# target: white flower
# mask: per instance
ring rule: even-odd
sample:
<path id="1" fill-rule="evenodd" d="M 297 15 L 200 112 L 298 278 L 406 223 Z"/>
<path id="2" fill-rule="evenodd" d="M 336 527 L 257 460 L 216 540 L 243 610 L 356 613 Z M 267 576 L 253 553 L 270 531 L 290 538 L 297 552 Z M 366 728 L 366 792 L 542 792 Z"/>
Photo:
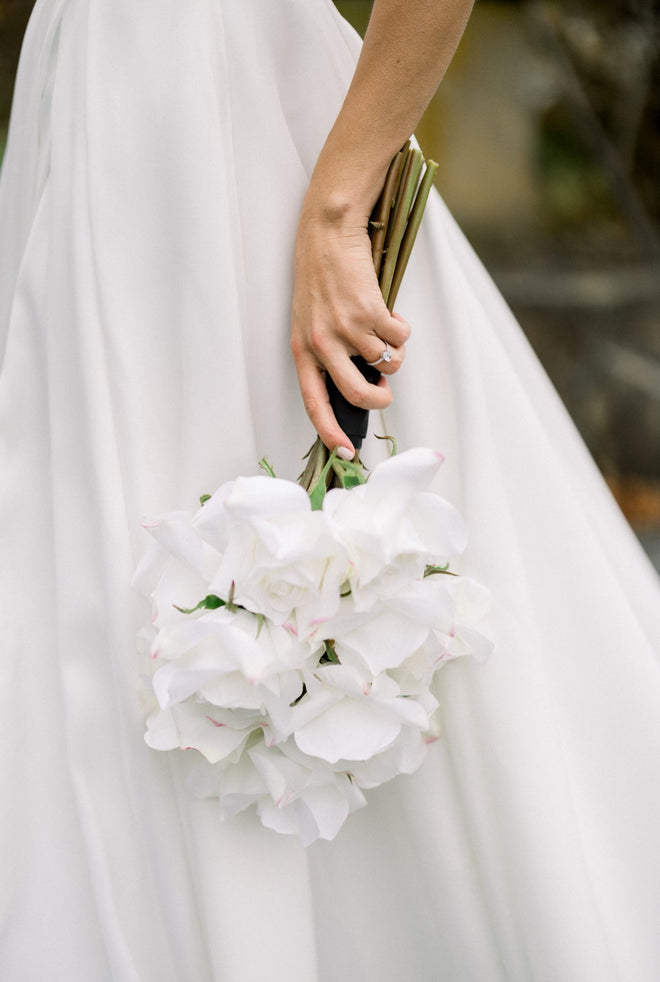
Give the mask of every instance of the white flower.
<path id="1" fill-rule="evenodd" d="M 259 720 L 254 714 L 232 714 L 233 726 L 226 722 L 208 706 L 193 702 L 187 702 L 164 710 L 158 710 L 151 714 L 147 721 L 146 743 L 156 750 L 196 749 L 211 763 L 215 763 L 241 751 Z"/>
<path id="2" fill-rule="evenodd" d="M 368 610 L 378 598 L 392 596 L 413 580 L 422 576 L 427 563 L 443 563 L 463 551 L 466 541 L 465 525 L 460 515 L 446 500 L 425 490 L 442 462 L 442 457 L 433 451 L 420 448 L 390 458 L 377 466 L 366 483 L 349 491 L 333 490 L 325 496 L 323 509 L 330 519 L 336 536 L 346 547 L 351 564 L 348 577 L 356 610 Z"/>
<path id="3" fill-rule="evenodd" d="M 364 671 L 373 676 L 399 665 L 422 644 L 429 632 L 429 626 L 422 619 L 412 619 L 402 615 L 384 601 L 367 612 L 357 612 L 351 609 L 350 601 L 345 600 L 337 616 L 319 626 L 314 636 L 320 640 L 330 639 L 340 662 L 354 666 L 359 671 Z"/>
<path id="4" fill-rule="evenodd" d="M 308 646 L 300 643 L 286 630 L 243 610 L 230 611 L 226 607 L 193 615 L 181 615 L 181 623 L 161 629 L 157 636 L 154 654 L 159 665 L 151 683 L 161 709 L 166 710 L 194 696 L 210 707 L 257 712 L 269 733 L 269 742 L 280 742 L 290 734 L 291 704 L 302 695 L 303 687 L 303 672 L 315 665 L 318 660 Z"/>
<path id="5" fill-rule="evenodd" d="M 307 493 L 296 484 L 267 477 L 241 477 L 222 486 L 195 515 L 174 511 L 142 523 L 156 541 L 135 572 L 134 584 L 152 598 L 152 621 L 140 631 L 140 651 L 149 653 L 152 675 L 142 701 L 148 714 L 146 740 L 153 749 L 186 751 L 192 784 L 199 795 L 218 797 L 222 820 L 254 805 L 262 824 L 282 834 L 298 834 L 304 843 L 333 838 L 349 814 L 366 803 L 362 791 L 417 769 L 438 730 L 438 703 L 432 692 L 437 672 L 446 661 L 468 654 L 486 658 L 492 645 L 475 627 L 488 605 L 489 593 L 472 581 L 437 571 L 427 576 L 427 565 L 442 567 L 465 548 L 465 527 L 455 508 L 427 490 L 443 458 L 432 451 L 417 448 L 378 465 L 364 486 L 327 493 L 322 511 L 313 511 Z"/>
<path id="6" fill-rule="evenodd" d="M 222 557 L 209 589 L 226 599 L 232 591 L 234 602 L 254 612 L 262 614 L 275 624 L 285 624 L 301 635 L 308 632 L 313 621 L 331 617 L 338 605 L 340 587 L 346 578 L 348 564 L 345 548 L 333 537 L 326 515 L 312 511 L 307 493 L 296 484 L 267 477 L 254 477 L 238 479 L 207 503 L 195 519 L 195 525 L 204 536 L 222 549 Z"/>
<path id="7" fill-rule="evenodd" d="M 399 688 L 394 680 L 383 674 L 372 678 L 365 677 L 349 665 L 323 665 L 314 672 L 314 680 L 307 678 L 307 695 L 294 709 L 294 740 L 299 749 L 313 757 L 318 757 L 333 764 L 340 760 L 353 761 L 367 760 L 392 745 L 405 725 L 424 731 L 429 721 L 429 715 L 418 701 L 401 697 Z"/>
<path id="8" fill-rule="evenodd" d="M 299 835 L 305 846 L 319 838 L 333 839 L 349 815 L 366 804 L 366 798 L 346 773 L 336 773 L 320 762 L 311 761 L 297 751 L 291 743 L 275 748 L 267 748 L 262 741 L 251 739 L 239 759 L 230 766 L 217 765 L 193 768 L 191 784 L 194 791 L 202 797 L 219 797 L 220 819 L 226 820 L 255 804 L 261 823 L 281 834 Z"/>
<path id="9" fill-rule="evenodd" d="M 266 517 L 284 516 L 309 512 L 311 508 L 308 495 L 301 487 L 294 482 L 259 475 L 239 478 L 222 485 L 205 503 L 193 518 L 192 525 L 200 537 L 221 553 L 226 550 L 232 531 L 236 525 L 242 525 Z"/>

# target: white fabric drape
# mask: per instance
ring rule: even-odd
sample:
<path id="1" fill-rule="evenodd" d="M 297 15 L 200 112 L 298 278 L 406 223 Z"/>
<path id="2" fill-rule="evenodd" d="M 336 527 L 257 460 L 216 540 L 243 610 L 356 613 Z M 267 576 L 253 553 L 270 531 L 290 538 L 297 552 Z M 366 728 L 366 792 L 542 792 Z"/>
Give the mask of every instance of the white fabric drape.
<path id="1" fill-rule="evenodd" d="M 265 978 L 293 982 L 437 982 L 654 982 L 660 962 L 660 668 L 660 592 L 656 579 L 613 503 L 516 324 L 439 199 L 431 202 L 398 305 L 414 327 L 405 367 L 394 380 L 395 404 L 382 423 L 403 446 L 432 445 L 447 457 L 438 488 L 460 506 L 472 531 L 463 569 L 492 587 L 497 651 L 486 666 L 452 663 L 443 674 L 444 734 L 419 772 L 371 793 L 369 806 L 351 818 L 336 841 L 304 848 L 245 817 L 220 825 L 212 801 L 196 801 L 184 785 L 183 762 L 144 745 L 135 634 L 147 611 L 128 585 L 147 538 L 138 526 L 141 514 L 185 506 L 268 455 L 280 476 L 295 477 L 313 434 L 302 410 L 288 347 L 292 249 L 299 207 L 314 161 L 351 78 L 360 41 L 325 0 L 38 0 L 26 37 L 0 191 L 0 777 L 0 973 L 6 982 L 254 982 Z M 383 452 L 369 444 L 367 460 Z"/>

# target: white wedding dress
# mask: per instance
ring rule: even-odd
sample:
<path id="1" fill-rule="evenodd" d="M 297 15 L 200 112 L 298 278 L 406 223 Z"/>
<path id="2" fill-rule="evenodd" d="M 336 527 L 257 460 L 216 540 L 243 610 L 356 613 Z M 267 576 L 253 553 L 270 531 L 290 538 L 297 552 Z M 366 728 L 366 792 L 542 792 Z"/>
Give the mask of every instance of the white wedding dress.
<path id="1" fill-rule="evenodd" d="M 139 516 L 185 506 L 268 455 L 279 475 L 295 478 L 313 435 L 302 408 L 288 346 L 292 249 L 299 208 L 314 162 L 351 78 L 360 41 L 327 0 L 38 0 L 24 45 L 0 194 L 0 771 L 0 976 L 4 982 L 517 982 L 656 982 L 660 968 L 660 588 L 510 313 L 438 198 L 430 204 L 398 305 L 414 327 L 405 367 L 394 379 L 395 402 L 384 423 L 402 447 L 430 445 L 446 455 L 438 488 L 464 511 L 472 537 L 462 568 L 492 588 L 496 652 L 485 666 L 461 659 L 442 671 L 443 734 L 418 772 L 369 793 L 369 806 L 350 818 L 335 841 L 309 846 L 263 828 L 251 814 L 220 824 L 216 802 L 192 797 L 175 756 L 148 749 L 137 688 L 136 631 L 149 612 L 129 587 L 134 566 L 148 543 Z M 367 462 L 383 452 L 367 444 Z"/>

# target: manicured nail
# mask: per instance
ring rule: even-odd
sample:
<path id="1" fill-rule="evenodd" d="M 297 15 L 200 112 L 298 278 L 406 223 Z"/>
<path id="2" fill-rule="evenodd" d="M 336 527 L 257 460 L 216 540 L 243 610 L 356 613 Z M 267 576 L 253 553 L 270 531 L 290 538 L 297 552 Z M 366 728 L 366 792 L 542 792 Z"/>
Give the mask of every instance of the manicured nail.
<path id="1" fill-rule="evenodd" d="M 338 447 L 336 451 L 338 457 L 343 460 L 348 461 L 353 459 L 354 455 L 354 451 L 349 449 L 345 447 Z"/>

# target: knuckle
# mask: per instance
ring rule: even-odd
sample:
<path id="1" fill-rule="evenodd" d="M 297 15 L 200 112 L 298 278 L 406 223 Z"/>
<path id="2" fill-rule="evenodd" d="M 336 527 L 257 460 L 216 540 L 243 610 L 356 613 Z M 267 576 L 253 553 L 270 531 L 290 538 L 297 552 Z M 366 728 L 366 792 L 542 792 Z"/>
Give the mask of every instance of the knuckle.
<path id="1" fill-rule="evenodd" d="M 367 404 L 368 400 L 365 396 L 365 392 L 362 386 L 358 384 L 352 384 L 347 387 L 343 394 L 350 404 L 358 408 L 365 409 L 370 408 Z"/>
<path id="2" fill-rule="evenodd" d="M 399 325 L 401 339 L 402 339 L 401 343 L 404 344 L 410 339 L 412 331 L 410 325 L 405 322 Z"/>
<path id="3" fill-rule="evenodd" d="M 307 414 L 310 418 L 314 418 L 318 414 L 320 407 L 320 401 L 316 395 L 308 391 L 302 391 L 301 394 L 304 407 Z"/>
<path id="4" fill-rule="evenodd" d="M 384 306 L 382 299 L 378 300 L 370 297 L 361 297 L 358 309 L 361 321 L 369 325 L 377 324 L 383 320 Z"/>
<path id="5" fill-rule="evenodd" d="M 302 338 L 297 335 L 292 335 L 290 339 L 290 348 L 294 359 L 297 360 L 302 356 L 303 356 L 306 350 L 306 346 Z"/>
<path id="6" fill-rule="evenodd" d="M 327 335 L 326 331 L 323 325 L 317 323 L 310 326 L 309 335 L 309 342 L 311 349 L 315 352 L 319 353 L 323 351 L 326 345 Z"/>

